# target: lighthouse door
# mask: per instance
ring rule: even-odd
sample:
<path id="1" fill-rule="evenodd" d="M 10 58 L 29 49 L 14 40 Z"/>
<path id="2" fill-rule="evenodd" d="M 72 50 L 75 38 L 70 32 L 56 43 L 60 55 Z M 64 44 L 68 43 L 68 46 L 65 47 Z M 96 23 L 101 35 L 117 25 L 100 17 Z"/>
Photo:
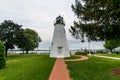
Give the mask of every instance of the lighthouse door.
<path id="1" fill-rule="evenodd" d="M 58 47 L 58 56 L 56 57 L 63 58 L 62 49 L 62 47 Z"/>

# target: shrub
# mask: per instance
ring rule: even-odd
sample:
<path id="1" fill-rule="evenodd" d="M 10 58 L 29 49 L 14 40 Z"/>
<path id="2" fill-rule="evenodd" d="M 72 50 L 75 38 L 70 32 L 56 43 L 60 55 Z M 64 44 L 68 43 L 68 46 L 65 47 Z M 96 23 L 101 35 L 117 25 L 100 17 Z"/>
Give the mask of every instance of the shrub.
<path id="1" fill-rule="evenodd" d="M 95 51 L 98 53 L 106 53 L 106 51 L 100 50 Z"/>
<path id="2" fill-rule="evenodd" d="M 4 51 L 5 53 L 5 48 L 3 43 L 2 42 L 1 40 L 0 42 L 0 69 L 5 68 L 6 64 L 5 59 L 5 54 Z"/>
<path id="3" fill-rule="evenodd" d="M 89 53 L 85 52 L 75 52 L 76 55 L 87 55 Z"/>

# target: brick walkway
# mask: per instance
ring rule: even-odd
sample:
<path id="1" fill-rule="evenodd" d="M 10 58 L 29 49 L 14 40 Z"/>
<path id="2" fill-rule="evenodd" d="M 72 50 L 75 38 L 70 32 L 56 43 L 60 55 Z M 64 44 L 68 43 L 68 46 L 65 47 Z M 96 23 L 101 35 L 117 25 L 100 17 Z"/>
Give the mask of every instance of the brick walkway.
<path id="1" fill-rule="evenodd" d="M 60 58 L 58 58 L 55 63 L 53 69 L 49 78 L 49 80 L 70 80 L 69 73 L 67 69 L 65 64 L 64 59 Z"/>

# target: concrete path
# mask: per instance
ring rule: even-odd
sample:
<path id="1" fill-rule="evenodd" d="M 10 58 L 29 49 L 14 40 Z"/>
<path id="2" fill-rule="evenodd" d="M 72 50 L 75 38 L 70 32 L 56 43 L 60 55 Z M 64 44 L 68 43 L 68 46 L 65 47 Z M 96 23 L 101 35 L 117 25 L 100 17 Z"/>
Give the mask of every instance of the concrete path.
<path id="1" fill-rule="evenodd" d="M 106 56 L 94 55 L 96 57 L 108 58 L 111 59 L 120 60 L 120 58 L 118 58 Z"/>
<path id="2" fill-rule="evenodd" d="M 53 69 L 49 78 L 49 80 L 70 80 L 69 73 L 67 69 L 65 64 L 64 59 L 60 58 L 58 58 L 55 63 Z"/>

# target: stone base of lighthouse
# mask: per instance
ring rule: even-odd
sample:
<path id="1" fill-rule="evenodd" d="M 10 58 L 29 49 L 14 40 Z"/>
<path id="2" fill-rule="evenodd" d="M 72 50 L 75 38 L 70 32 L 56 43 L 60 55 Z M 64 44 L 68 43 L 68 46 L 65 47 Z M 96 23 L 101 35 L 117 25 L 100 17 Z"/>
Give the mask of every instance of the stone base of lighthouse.
<path id="1" fill-rule="evenodd" d="M 61 58 L 70 57 L 70 53 L 69 50 L 65 49 L 61 47 L 57 47 L 57 48 L 51 51 L 50 53 L 50 57 L 57 58 Z"/>

